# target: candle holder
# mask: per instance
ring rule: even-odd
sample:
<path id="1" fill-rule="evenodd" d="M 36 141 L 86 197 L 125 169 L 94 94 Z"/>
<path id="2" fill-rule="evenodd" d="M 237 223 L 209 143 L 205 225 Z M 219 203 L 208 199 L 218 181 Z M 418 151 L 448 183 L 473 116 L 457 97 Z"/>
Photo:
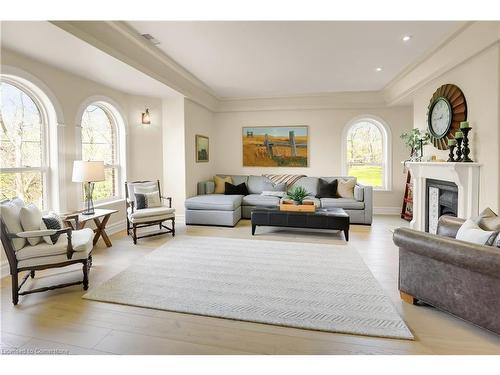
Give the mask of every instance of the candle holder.
<path id="1" fill-rule="evenodd" d="M 463 141 L 463 156 L 462 161 L 465 162 L 473 162 L 473 160 L 469 158 L 470 151 L 469 146 L 469 142 L 468 135 L 469 131 L 473 128 L 469 127 L 467 128 L 462 128 L 461 131 L 462 131 L 464 136 Z"/>
<path id="2" fill-rule="evenodd" d="M 449 148 L 450 152 L 449 150 L 449 160 L 448 158 L 447 162 L 453 162 L 455 161 L 454 156 L 454 150 L 456 146 L 457 145 L 450 145 Z"/>
<path id="3" fill-rule="evenodd" d="M 461 138 L 456 138 L 457 144 L 457 149 L 456 151 L 457 157 L 455 161 L 458 162 L 462 162 L 462 143 L 463 139 Z"/>

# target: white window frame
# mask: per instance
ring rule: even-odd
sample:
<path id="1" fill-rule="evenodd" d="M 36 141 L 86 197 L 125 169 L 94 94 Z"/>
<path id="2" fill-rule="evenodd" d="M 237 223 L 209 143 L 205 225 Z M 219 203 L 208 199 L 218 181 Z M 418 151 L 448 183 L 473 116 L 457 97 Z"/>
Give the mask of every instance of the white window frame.
<path id="1" fill-rule="evenodd" d="M 43 205 L 40 209 L 45 210 L 49 208 L 51 203 L 49 194 L 50 188 L 50 167 L 48 155 L 49 155 L 48 129 L 49 119 L 48 111 L 45 106 L 44 100 L 39 97 L 32 89 L 29 85 L 24 83 L 23 80 L 7 75 L 1 75 L 1 82 L 14 86 L 28 96 L 34 103 L 40 113 L 41 127 L 41 137 L 40 141 L 41 147 L 41 158 L 39 167 L 26 167 L 0 168 L 0 173 L 13 173 L 40 172 L 42 176 L 42 199 Z"/>
<path id="2" fill-rule="evenodd" d="M 117 163 L 112 165 L 105 164 L 105 169 L 116 168 L 117 172 L 117 184 L 116 195 L 108 198 L 94 201 L 96 206 L 103 205 L 124 199 L 125 194 L 124 189 L 124 181 L 126 181 L 126 127 L 125 118 L 122 114 L 123 112 L 117 103 L 110 98 L 101 96 L 92 96 L 84 101 L 81 105 L 77 115 L 77 124 L 76 139 L 77 149 L 76 156 L 77 160 L 82 160 L 82 117 L 86 109 L 92 105 L 97 106 L 103 110 L 112 120 L 112 126 L 114 126 L 116 140 L 116 159 Z M 84 208 L 83 193 L 83 189 L 81 185 L 78 186 L 78 195 L 80 208 Z"/>
<path id="3" fill-rule="evenodd" d="M 383 155 L 382 169 L 383 171 L 383 187 L 373 187 L 373 191 L 392 191 L 392 134 L 389 125 L 380 117 L 369 114 L 355 117 L 346 124 L 343 130 L 342 137 L 341 153 L 342 175 L 347 176 L 349 168 L 347 154 L 347 145 L 349 132 L 351 128 L 361 122 L 368 122 L 376 126 L 380 131 L 382 135 Z"/>

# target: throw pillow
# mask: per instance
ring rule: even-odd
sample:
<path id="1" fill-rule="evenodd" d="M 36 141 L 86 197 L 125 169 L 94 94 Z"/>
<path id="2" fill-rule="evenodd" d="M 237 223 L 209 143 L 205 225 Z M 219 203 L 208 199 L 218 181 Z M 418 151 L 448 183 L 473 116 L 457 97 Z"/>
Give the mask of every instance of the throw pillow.
<path id="1" fill-rule="evenodd" d="M 489 208 L 486 208 L 480 213 L 478 217 L 473 220 L 480 228 L 484 230 L 500 232 L 500 216 L 499 216 Z"/>
<path id="2" fill-rule="evenodd" d="M 58 230 L 63 228 L 63 224 L 61 218 L 55 212 L 51 212 L 47 215 L 42 217 L 42 221 L 39 229 L 51 229 Z M 43 236 L 43 239 L 46 243 L 51 245 L 57 243 L 60 234 L 55 234 L 50 236 Z"/>
<path id="3" fill-rule="evenodd" d="M 481 229 L 472 219 L 467 219 L 462 225 L 457 232 L 456 239 L 477 244 L 482 245 L 492 245 L 498 233 L 493 231 L 486 231 Z"/>
<path id="4" fill-rule="evenodd" d="M 318 194 L 315 196 L 318 198 L 336 198 L 338 197 L 337 192 L 338 184 L 338 180 L 336 179 L 332 180 L 334 181 L 329 182 L 323 179 L 319 179 L 318 186 Z"/>
<path id="5" fill-rule="evenodd" d="M 225 189 L 224 194 L 227 195 L 247 195 L 249 194 L 248 189 L 245 182 L 237 185 L 234 185 L 228 182 L 225 182 Z"/>
<path id="6" fill-rule="evenodd" d="M 355 179 L 338 179 L 337 193 L 340 198 L 345 198 L 354 199 L 354 188 L 356 183 Z"/>
<path id="7" fill-rule="evenodd" d="M 224 177 L 218 176 L 214 176 L 215 189 L 214 193 L 217 194 L 224 194 L 225 190 L 225 183 L 227 182 L 232 184 L 232 179 L 230 176 Z"/>
<path id="8" fill-rule="evenodd" d="M 158 190 L 154 192 L 142 193 L 135 193 L 136 207 L 137 210 L 149 208 L 159 207 L 161 206 L 161 202 Z"/>
<path id="9" fill-rule="evenodd" d="M 33 231 L 40 230 L 42 219 L 42 214 L 40 210 L 36 205 L 32 204 L 28 204 L 28 205 L 21 208 L 20 213 L 20 220 L 24 231 Z M 41 235 L 40 237 L 33 237 L 27 238 L 28 243 L 33 246 L 39 243 L 42 239 Z"/>
<path id="10" fill-rule="evenodd" d="M 7 229 L 8 233 L 16 234 L 23 231 L 21 224 L 20 217 L 20 211 L 24 204 L 23 200 L 19 198 L 14 198 L 14 199 L 5 201 L 1 203 L 1 215 Z M 26 238 L 12 239 L 12 244 L 15 251 L 22 249 L 26 243 Z"/>

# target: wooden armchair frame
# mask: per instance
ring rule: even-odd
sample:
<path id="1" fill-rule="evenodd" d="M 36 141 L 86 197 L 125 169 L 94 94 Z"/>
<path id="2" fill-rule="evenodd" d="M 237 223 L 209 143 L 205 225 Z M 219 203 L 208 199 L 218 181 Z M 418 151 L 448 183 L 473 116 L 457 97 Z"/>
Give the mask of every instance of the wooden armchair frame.
<path id="1" fill-rule="evenodd" d="M 87 291 L 89 282 L 88 277 L 89 272 L 92 262 L 92 256 L 90 251 L 88 258 L 73 260 L 72 258 L 74 251 L 72 244 L 72 228 L 66 228 L 58 230 L 53 234 L 66 234 L 68 239 L 66 256 L 68 260 L 64 262 L 25 267 L 18 267 L 18 262 L 12 242 L 12 239 L 19 238 L 39 237 L 39 234 L 33 234 L 33 236 L 20 236 L 16 234 L 9 233 L 3 220 L 0 216 L 0 238 L 9 263 L 10 271 L 12 282 L 12 301 L 15 306 L 19 301 L 19 296 L 67 287 L 75 285 L 83 284 L 83 289 Z M 29 277 L 35 278 L 35 271 L 47 269 L 63 267 L 77 263 L 82 263 L 83 276 L 83 280 L 69 283 L 65 283 L 51 286 L 28 290 L 21 292 L 21 289 Z M 29 273 L 19 282 L 19 273 L 29 270 Z"/>
<path id="2" fill-rule="evenodd" d="M 131 223 L 129 219 L 129 208 L 132 213 L 134 212 L 135 208 L 134 200 L 130 199 L 129 195 L 128 184 L 132 184 L 153 182 L 155 181 L 146 180 L 140 181 L 125 182 L 126 201 L 127 213 L 127 234 L 132 236 L 134 244 L 137 244 L 137 239 L 172 233 L 172 236 L 175 236 L 175 216 L 167 219 L 156 220 L 140 223 Z M 158 225 L 160 230 L 159 232 L 149 233 L 141 236 L 137 236 L 137 229 Z M 172 197 L 165 197 L 161 195 L 160 181 L 156 180 L 158 188 L 158 192 L 161 200 L 167 200 L 169 208 L 172 208 Z M 171 220 L 171 228 L 163 224 L 165 222 Z"/>

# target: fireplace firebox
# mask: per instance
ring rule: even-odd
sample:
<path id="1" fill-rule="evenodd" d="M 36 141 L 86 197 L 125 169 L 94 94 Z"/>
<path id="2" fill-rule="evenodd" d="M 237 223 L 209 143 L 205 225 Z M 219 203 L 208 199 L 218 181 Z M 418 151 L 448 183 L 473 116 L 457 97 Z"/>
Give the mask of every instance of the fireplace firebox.
<path id="1" fill-rule="evenodd" d="M 433 179 L 426 179 L 426 203 L 425 226 L 425 231 L 434 234 L 437 232 L 437 224 L 440 217 L 444 215 L 457 216 L 458 212 L 458 188 L 456 184 L 452 182 Z"/>

